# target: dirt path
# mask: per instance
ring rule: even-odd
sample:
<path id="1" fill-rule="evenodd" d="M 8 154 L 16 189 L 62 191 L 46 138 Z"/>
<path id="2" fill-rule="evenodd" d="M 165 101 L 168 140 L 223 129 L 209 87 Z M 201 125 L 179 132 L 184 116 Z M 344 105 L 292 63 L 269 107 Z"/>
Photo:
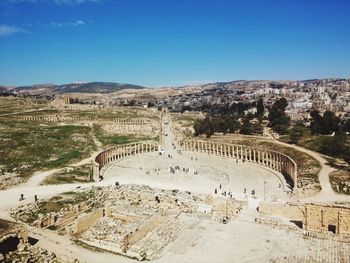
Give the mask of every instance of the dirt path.
<path id="1" fill-rule="evenodd" d="M 39 171 L 35 172 L 34 173 L 28 181 L 24 183 L 14 187 L 11 189 L 22 189 L 27 187 L 31 187 L 38 186 L 45 180 L 45 178 L 53 174 L 61 171 L 66 168 L 71 167 L 78 167 L 87 164 L 91 163 L 91 162 L 94 157 L 99 151 L 95 151 L 88 157 L 75 163 L 67 165 L 65 167 L 48 170 Z"/>
<path id="2" fill-rule="evenodd" d="M 342 194 L 339 194 L 333 191 L 331 184 L 329 180 L 329 174 L 336 170 L 327 164 L 327 160 L 318 153 L 301 147 L 291 144 L 284 143 L 273 139 L 273 142 L 287 147 L 293 148 L 304 153 L 308 154 L 314 158 L 321 164 L 321 168 L 319 174 L 319 179 L 322 190 L 316 194 L 310 197 L 302 198 L 300 200 L 306 201 L 329 202 L 327 201 L 333 202 L 337 201 L 346 202 L 350 202 L 350 196 Z"/>

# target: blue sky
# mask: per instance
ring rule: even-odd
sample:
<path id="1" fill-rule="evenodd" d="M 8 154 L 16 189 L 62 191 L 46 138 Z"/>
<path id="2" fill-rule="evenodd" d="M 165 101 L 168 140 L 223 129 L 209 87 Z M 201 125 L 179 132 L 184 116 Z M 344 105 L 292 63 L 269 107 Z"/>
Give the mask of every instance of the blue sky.
<path id="1" fill-rule="evenodd" d="M 76 81 L 109 81 L 138 84 L 148 86 L 162 86 L 191 84 L 242 79 L 302 79 L 332 77 L 350 77 L 350 0 L 344 0 L 90 0 L 0 0 L 0 85 L 18 85 L 42 83 L 66 83 Z"/>

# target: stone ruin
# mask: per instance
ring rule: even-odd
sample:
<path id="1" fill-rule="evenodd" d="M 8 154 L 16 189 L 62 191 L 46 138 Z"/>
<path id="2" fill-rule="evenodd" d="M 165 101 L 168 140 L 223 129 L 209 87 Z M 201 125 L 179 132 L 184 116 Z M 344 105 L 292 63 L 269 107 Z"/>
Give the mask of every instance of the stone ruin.
<path id="1" fill-rule="evenodd" d="M 36 202 L 25 205 L 12 209 L 10 213 L 13 218 L 26 222 L 33 226 L 40 228 L 46 228 L 55 229 L 61 233 L 67 233 L 67 230 L 70 231 L 75 222 L 79 215 L 87 211 L 98 208 L 104 206 L 104 201 L 108 195 L 99 188 L 93 188 L 89 189 L 91 190 L 86 191 L 86 195 L 90 197 L 85 200 L 81 201 L 75 204 L 71 204 L 70 202 L 60 210 L 56 212 L 50 212 L 45 214 L 41 214 L 40 204 L 47 201 L 40 200 Z M 57 202 L 55 201 L 49 201 L 50 202 Z M 73 202 L 75 200 L 70 200 Z"/>
<path id="2" fill-rule="evenodd" d="M 62 114 L 58 115 L 39 115 L 35 116 L 31 115 L 27 116 L 20 116 L 19 119 L 23 121 L 28 121 L 47 122 L 70 122 L 75 123 L 80 122 L 85 123 L 92 122 L 93 120 L 93 118 L 89 117 L 79 117 L 69 116 Z"/>
<path id="3" fill-rule="evenodd" d="M 159 258 L 168 244 L 176 240 L 185 229 L 192 228 L 204 220 L 220 222 L 234 218 L 247 203 L 231 198 L 200 194 L 196 195 L 189 192 L 181 192 L 177 190 L 166 190 L 154 189 L 148 186 L 128 185 L 120 186 L 90 189 L 96 193 L 88 199 L 78 204 L 67 206 L 57 212 L 44 215 L 34 221 L 32 225 L 58 231 L 63 234 L 69 234 L 80 243 L 141 260 L 145 259 L 149 260 Z M 33 204 L 17 208 L 12 214 L 16 214 L 19 219 L 25 219 L 26 213 L 22 211 L 33 211 Z"/>
<path id="4" fill-rule="evenodd" d="M 232 218 L 241 211 L 245 203 L 229 198 L 215 198 L 210 195 L 194 195 L 189 192 L 180 192 L 176 190 L 159 190 L 144 186 L 128 185 L 111 191 L 106 201 L 106 207 L 98 213 L 94 212 L 90 213 L 90 220 L 86 217 L 79 222 L 83 225 L 77 227 L 82 230 L 76 234 L 80 242 L 93 247 L 97 247 L 112 252 L 141 260 L 145 259 L 150 260 L 160 257 L 163 250 L 169 243 L 175 241 L 179 234 L 186 229 L 198 224 L 202 220 L 212 220 L 221 222 L 224 217 Z"/>
<path id="5" fill-rule="evenodd" d="M 17 223 L 6 220 L 0 219 L 0 246 L 2 250 L 3 246 L 3 244 L 7 239 L 15 237 L 18 238 L 20 244 L 22 244 L 27 243 L 28 239 L 28 232 L 26 227 L 22 224 Z M 3 253 L 3 251 L 0 252 L 1 253 Z"/>
<path id="6" fill-rule="evenodd" d="M 144 118 L 126 118 L 122 119 L 117 117 L 114 121 L 103 126 L 103 129 L 107 132 L 112 133 L 116 133 L 122 135 L 139 135 L 150 136 L 154 137 L 158 135 L 160 130 L 160 125 L 159 120 L 148 119 Z"/>
<path id="7" fill-rule="evenodd" d="M 303 229 L 306 235 L 314 235 L 321 237 L 329 238 L 331 236 L 337 236 L 337 239 L 350 241 L 350 206 L 346 205 L 334 204 L 300 203 L 271 203 L 263 202 L 259 204 L 259 211 L 262 215 L 266 215 L 286 219 Z"/>
<path id="8" fill-rule="evenodd" d="M 66 262 L 61 259 L 57 257 L 55 253 L 50 253 L 45 249 L 43 249 L 39 247 L 33 246 L 28 243 L 22 245 L 16 250 L 8 253 L 6 257 L 6 261 L 8 262 L 19 263 L 24 263 L 22 262 L 29 263 L 43 262 L 48 263 L 59 263 Z M 76 260 L 72 260 L 71 262 L 77 263 L 80 261 Z"/>
<path id="9" fill-rule="evenodd" d="M 67 110 L 100 110 L 101 108 L 101 106 L 100 105 L 90 104 L 74 104 L 72 103 L 73 99 L 69 97 L 57 97 L 52 101 L 48 104 L 48 105 L 50 109 Z"/>
<path id="10" fill-rule="evenodd" d="M 32 245 L 28 242 L 28 231 L 26 227 L 22 224 L 0 219 L 0 262 L 16 262 L 20 263 L 25 262 L 41 262 L 54 263 L 63 262 L 62 260 L 58 259 L 54 253 L 50 253 L 46 250 Z"/>

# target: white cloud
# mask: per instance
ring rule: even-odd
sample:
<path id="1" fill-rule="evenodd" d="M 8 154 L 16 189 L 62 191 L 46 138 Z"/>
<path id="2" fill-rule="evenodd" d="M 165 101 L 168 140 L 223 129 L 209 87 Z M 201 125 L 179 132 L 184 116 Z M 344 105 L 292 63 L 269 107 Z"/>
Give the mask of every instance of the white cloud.
<path id="1" fill-rule="evenodd" d="M 85 21 L 81 20 L 77 20 L 73 22 L 59 23 L 55 22 L 51 22 L 48 26 L 53 27 L 61 27 L 72 26 L 74 27 L 83 26 L 87 23 Z"/>
<path id="2" fill-rule="evenodd" d="M 82 20 L 78 20 L 76 21 L 70 24 L 72 24 L 72 26 L 84 26 L 85 24 L 86 23 Z"/>
<path id="3" fill-rule="evenodd" d="M 31 32 L 20 27 L 8 25 L 2 24 L 4 25 L 0 25 L 0 37 L 8 36 L 13 35 L 17 33 L 22 33 L 22 32 L 26 33 L 30 33 Z"/>

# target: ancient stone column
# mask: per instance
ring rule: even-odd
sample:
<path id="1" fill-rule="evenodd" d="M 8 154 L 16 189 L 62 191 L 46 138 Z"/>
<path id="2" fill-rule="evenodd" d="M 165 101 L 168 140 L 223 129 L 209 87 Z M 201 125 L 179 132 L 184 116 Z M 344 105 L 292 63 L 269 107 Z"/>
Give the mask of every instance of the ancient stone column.
<path id="1" fill-rule="evenodd" d="M 265 167 L 265 151 L 262 151 L 262 163 Z"/>
<path id="2" fill-rule="evenodd" d="M 93 173 L 93 179 L 94 181 L 98 181 L 99 180 L 100 172 L 99 174 L 100 170 L 99 163 L 95 162 L 94 161 L 92 165 Z"/>

